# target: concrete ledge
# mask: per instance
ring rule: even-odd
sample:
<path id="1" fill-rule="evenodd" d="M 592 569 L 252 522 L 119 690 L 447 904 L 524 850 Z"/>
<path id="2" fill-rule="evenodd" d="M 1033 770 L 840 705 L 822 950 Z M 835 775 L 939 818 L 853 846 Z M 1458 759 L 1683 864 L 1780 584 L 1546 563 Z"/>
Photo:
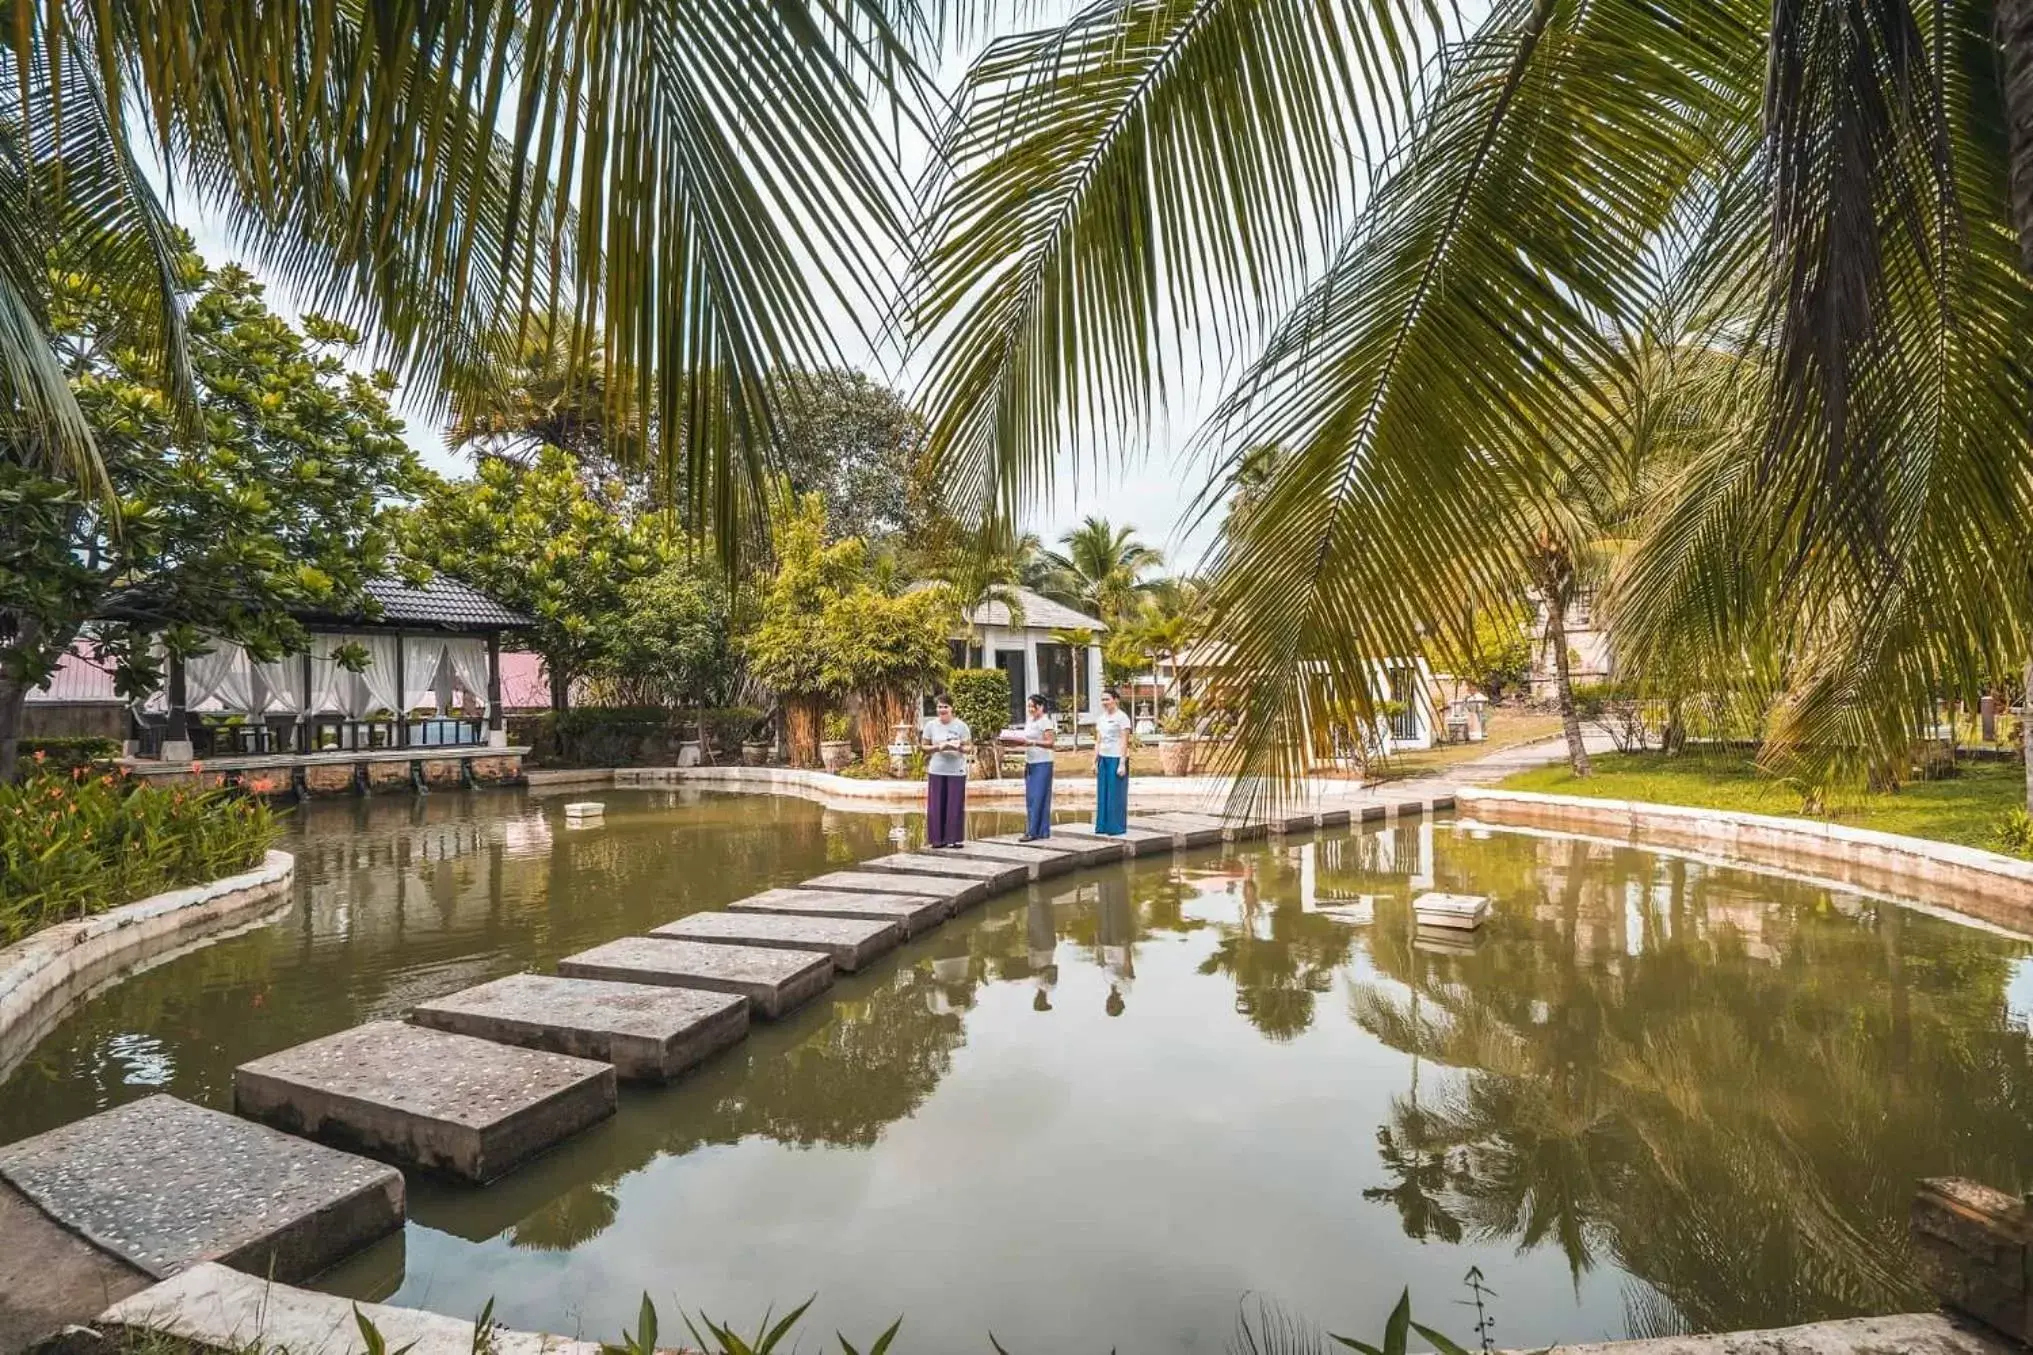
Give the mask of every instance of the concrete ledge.
<path id="1" fill-rule="evenodd" d="M 287 1351 L 291 1355 L 364 1355 L 367 1348 L 355 1319 L 353 1300 L 277 1284 L 210 1263 L 194 1266 L 105 1310 L 94 1324 L 101 1328 L 162 1332 L 218 1351 Z M 484 1347 L 476 1340 L 475 1323 L 413 1309 L 361 1302 L 357 1309 L 382 1334 L 388 1350 L 420 1355 L 469 1355 Z M 486 1347 L 500 1355 L 600 1355 L 601 1345 L 535 1333 L 493 1329 Z"/>
<path id="2" fill-rule="evenodd" d="M 614 784 L 619 786 L 684 785 L 708 789 L 801 795 L 846 807 L 869 806 L 922 805 L 927 791 L 923 781 L 849 778 L 821 771 L 779 767 L 701 766 L 614 768 Z M 1228 777 L 1136 775 L 1130 778 L 1130 812 L 1148 812 L 1155 807 L 1220 810 L 1234 789 L 1235 781 Z M 1358 781 L 1316 780 L 1307 782 L 1303 800 L 1319 809 L 1361 802 L 1371 796 Z M 1023 804 L 1024 790 L 1021 777 L 988 778 L 970 775 L 967 792 L 970 803 Z M 1092 777 L 1068 777 L 1055 783 L 1054 800 L 1059 805 L 1091 805 L 1095 798 Z"/>
<path id="3" fill-rule="evenodd" d="M 1825 1322 L 1783 1329 L 1586 1344 L 1559 1344 L 1551 1349 L 1559 1355 L 2009 1355 L 2023 1348 L 1941 1314 L 1923 1313 Z"/>
<path id="4" fill-rule="evenodd" d="M 140 966 L 251 920 L 288 896 L 295 860 L 288 852 L 270 850 L 259 868 L 202 884 L 169 891 L 77 921 L 57 924 L 0 950 L 0 1077 L 4 1077 L 76 1004 Z"/>
<path id="5" fill-rule="evenodd" d="M 524 768 L 525 785 L 534 790 L 570 787 L 611 786 L 615 784 L 618 773 L 616 768 Z"/>
<path id="6" fill-rule="evenodd" d="M 1465 787 L 1456 792 L 1461 812 L 1487 823 L 1560 828 L 1585 827 L 1596 833 L 1621 836 L 1630 841 L 1698 848 L 1752 865 L 1799 868 L 1802 857 L 1815 861 L 1814 874 L 1864 889 L 1900 894 L 1899 885 L 1926 887 L 1925 901 L 2022 933 L 2033 934 L 2033 862 L 1968 847 L 1812 820 L 1640 802 Z"/>

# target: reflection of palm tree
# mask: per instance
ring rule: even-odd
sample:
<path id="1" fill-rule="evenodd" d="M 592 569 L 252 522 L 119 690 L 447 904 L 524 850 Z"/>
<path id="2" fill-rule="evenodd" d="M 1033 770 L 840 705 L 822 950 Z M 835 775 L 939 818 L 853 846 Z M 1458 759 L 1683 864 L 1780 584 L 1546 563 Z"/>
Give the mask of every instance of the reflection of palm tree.
<path id="1" fill-rule="evenodd" d="M 618 1214 L 618 1202 L 611 1190 L 612 1181 L 595 1181 L 573 1188 L 556 1197 L 519 1222 L 508 1236 L 509 1245 L 517 1249 L 562 1252 L 572 1250 L 598 1236 L 611 1226 Z"/>
<path id="2" fill-rule="evenodd" d="M 1434 1150 L 1427 1141 L 1424 1118 L 1415 1106 L 1393 1105 L 1397 1128 L 1382 1125 L 1377 1132 L 1379 1156 L 1392 1185 L 1364 1189 L 1363 1199 L 1394 1204 L 1406 1236 L 1422 1242 L 1435 1239 L 1449 1243 L 1461 1242 L 1464 1227 L 1439 1198 L 1449 1184 L 1449 1167 L 1444 1153 Z"/>
<path id="3" fill-rule="evenodd" d="M 1385 1170 L 1430 1187 L 1437 1178 L 1411 1147 L 1445 1154 L 1449 1167 L 1436 1202 L 1476 1239 L 1559 1246 L 1576 1276 L 1606 1255 L 1657 1292 L 1646 1321 L 1705 1330 L 1780 1325 L 1921 1303 L 1906 1257 L 1904 1215 L 1912 1176 L 1950 1170 L 2023 1186 L 2033 1154 L 2033 1049 L 1999 1017 L 2008 957 L 1984 937 L 1908 915 L 1891 927 L 1841 914 L 1819 890 L 1569 842 L 1499 837 L 1437 867 L 1449 887 L 1503 898 L 1493 943 L 1468 956 L 1419 955 L 1399 934 L 1403 903 L 1385 900 L 1369 945 L 1376 968 L 1395 982 L 1360 986 L 1351 997 L 1354 1019 L 1389 1047 L 1466 1072 L 1438 1108 L 1394 1107 Z"/>
<path id="4" fill-rule="evenodd" d="M 1199 967 L 1202 974 L 1227 976 L 1236 983 L 1235 1007 L 1264 1035 L 1278 1041 L 1290 1040 L 1311 1027 L 1318 995 L 1330 991 L 1336 971 L 1346 964 L 1353 950 L 1355 931 L 1330 917 L 1304 912 L 1285 870 L 1275 863 L 1260 871 L 1253 870 L 1244 878 L 1242 926 L 1229 931 Z M 1273 886 L 1271 899 L 1265 899 L 1265 884 Z"/>

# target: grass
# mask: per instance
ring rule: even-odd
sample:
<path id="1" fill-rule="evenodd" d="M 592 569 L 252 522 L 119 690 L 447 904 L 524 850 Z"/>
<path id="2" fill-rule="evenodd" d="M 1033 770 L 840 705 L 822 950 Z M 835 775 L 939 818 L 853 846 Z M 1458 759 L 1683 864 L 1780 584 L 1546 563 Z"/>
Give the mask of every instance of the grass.
<path id="1" fill-rule="evenodd" d="M 1547 793 L 1645 801 L 1773 815 L 1818 818 L 1857 827 L 1995 850 L 1999 820 L 2025 802 L 2025 775 L 2019 762 L 1963 762 L 1953 778 L 1909 783 L 1892 792 L 1856 792 L 1831 796 L 1827 814 L 1806 815 L 1801 788 L 1759 772 L 1745 754 L 1689 753 L 1670 757 L 1659 753 L 1605 754 L 1593 759 L 1596 774 L 1586 779 L 1575 779 L 1564 763 L 1515 773 L 1499 784 L 1503 788 Z"/>

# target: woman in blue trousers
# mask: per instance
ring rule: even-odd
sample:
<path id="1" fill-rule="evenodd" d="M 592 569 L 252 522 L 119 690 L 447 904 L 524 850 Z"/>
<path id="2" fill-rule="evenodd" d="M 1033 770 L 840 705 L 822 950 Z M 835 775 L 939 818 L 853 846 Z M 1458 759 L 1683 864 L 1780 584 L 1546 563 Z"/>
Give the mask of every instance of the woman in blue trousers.
<path id="1" fill-rule="evenodd" d="M 1097 802 L 1095 832 L 1102 835 L 1121 836 L 1126 832 L 1129 752 L 1134 736 L 1133 721 L 1120 709 L 1118 696 L 1112 688 L 1102 692 L 1103 713 L 1096 722 L 1097 748 Z"/>
<path id="2" fill-rule="evenodd" d="M 1056 736 L 1056 724 L 1046 713 L 1044 697 L 1034 694 L 1027 698 L 1027 718 L 1021 739 L 1025 747 L 1025 790 L 1027 825 L 1020 841 L 1028 842 L 1049 838 L 1051 831 L 1051 807 Z"/>

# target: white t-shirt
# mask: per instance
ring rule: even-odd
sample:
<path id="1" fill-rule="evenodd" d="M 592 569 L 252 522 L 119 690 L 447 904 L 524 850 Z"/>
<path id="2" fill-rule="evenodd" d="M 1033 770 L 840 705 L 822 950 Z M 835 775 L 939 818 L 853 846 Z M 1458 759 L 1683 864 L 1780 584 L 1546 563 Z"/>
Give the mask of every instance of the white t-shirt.
<path id="1" fill-rule="evenodd" d="M 1031 741 L 1026 748 L 1026 764 L 1049 763 L 1053 761 L 1054 749 L 1042 745 L 1042 740 L 1049 734 L 1054 734 L 1056 730 L 1055 722 L 1048 716 L 1042 716 L 1027 720 L 1023 728 L 1025 736 Z"/>
<path id="2" fill-rule="evenodd" d="M 1103 757 L 1122 757 L 1126 755 L 1128 737 L 1133 727 L 1133 721 L 1127 713 L 1119 708 L 1112 714 L 1104 713 L 1098 717 L 1096 722 L 1097 754 Z"/>
<path id="3" fill-rule="evenodd" d="M 935 717 L 924 722 L 922 735 L 925 742 L 935 744 L 956 740 L 962 742 L 969 741 L 971 734 L 968 725 L 956 716 L 950 723 L 943 723 Z M 956 749 L 932 752 L 927 759 L 926 770 L 929 775 L 967 775 L 966 757 Z"/>

